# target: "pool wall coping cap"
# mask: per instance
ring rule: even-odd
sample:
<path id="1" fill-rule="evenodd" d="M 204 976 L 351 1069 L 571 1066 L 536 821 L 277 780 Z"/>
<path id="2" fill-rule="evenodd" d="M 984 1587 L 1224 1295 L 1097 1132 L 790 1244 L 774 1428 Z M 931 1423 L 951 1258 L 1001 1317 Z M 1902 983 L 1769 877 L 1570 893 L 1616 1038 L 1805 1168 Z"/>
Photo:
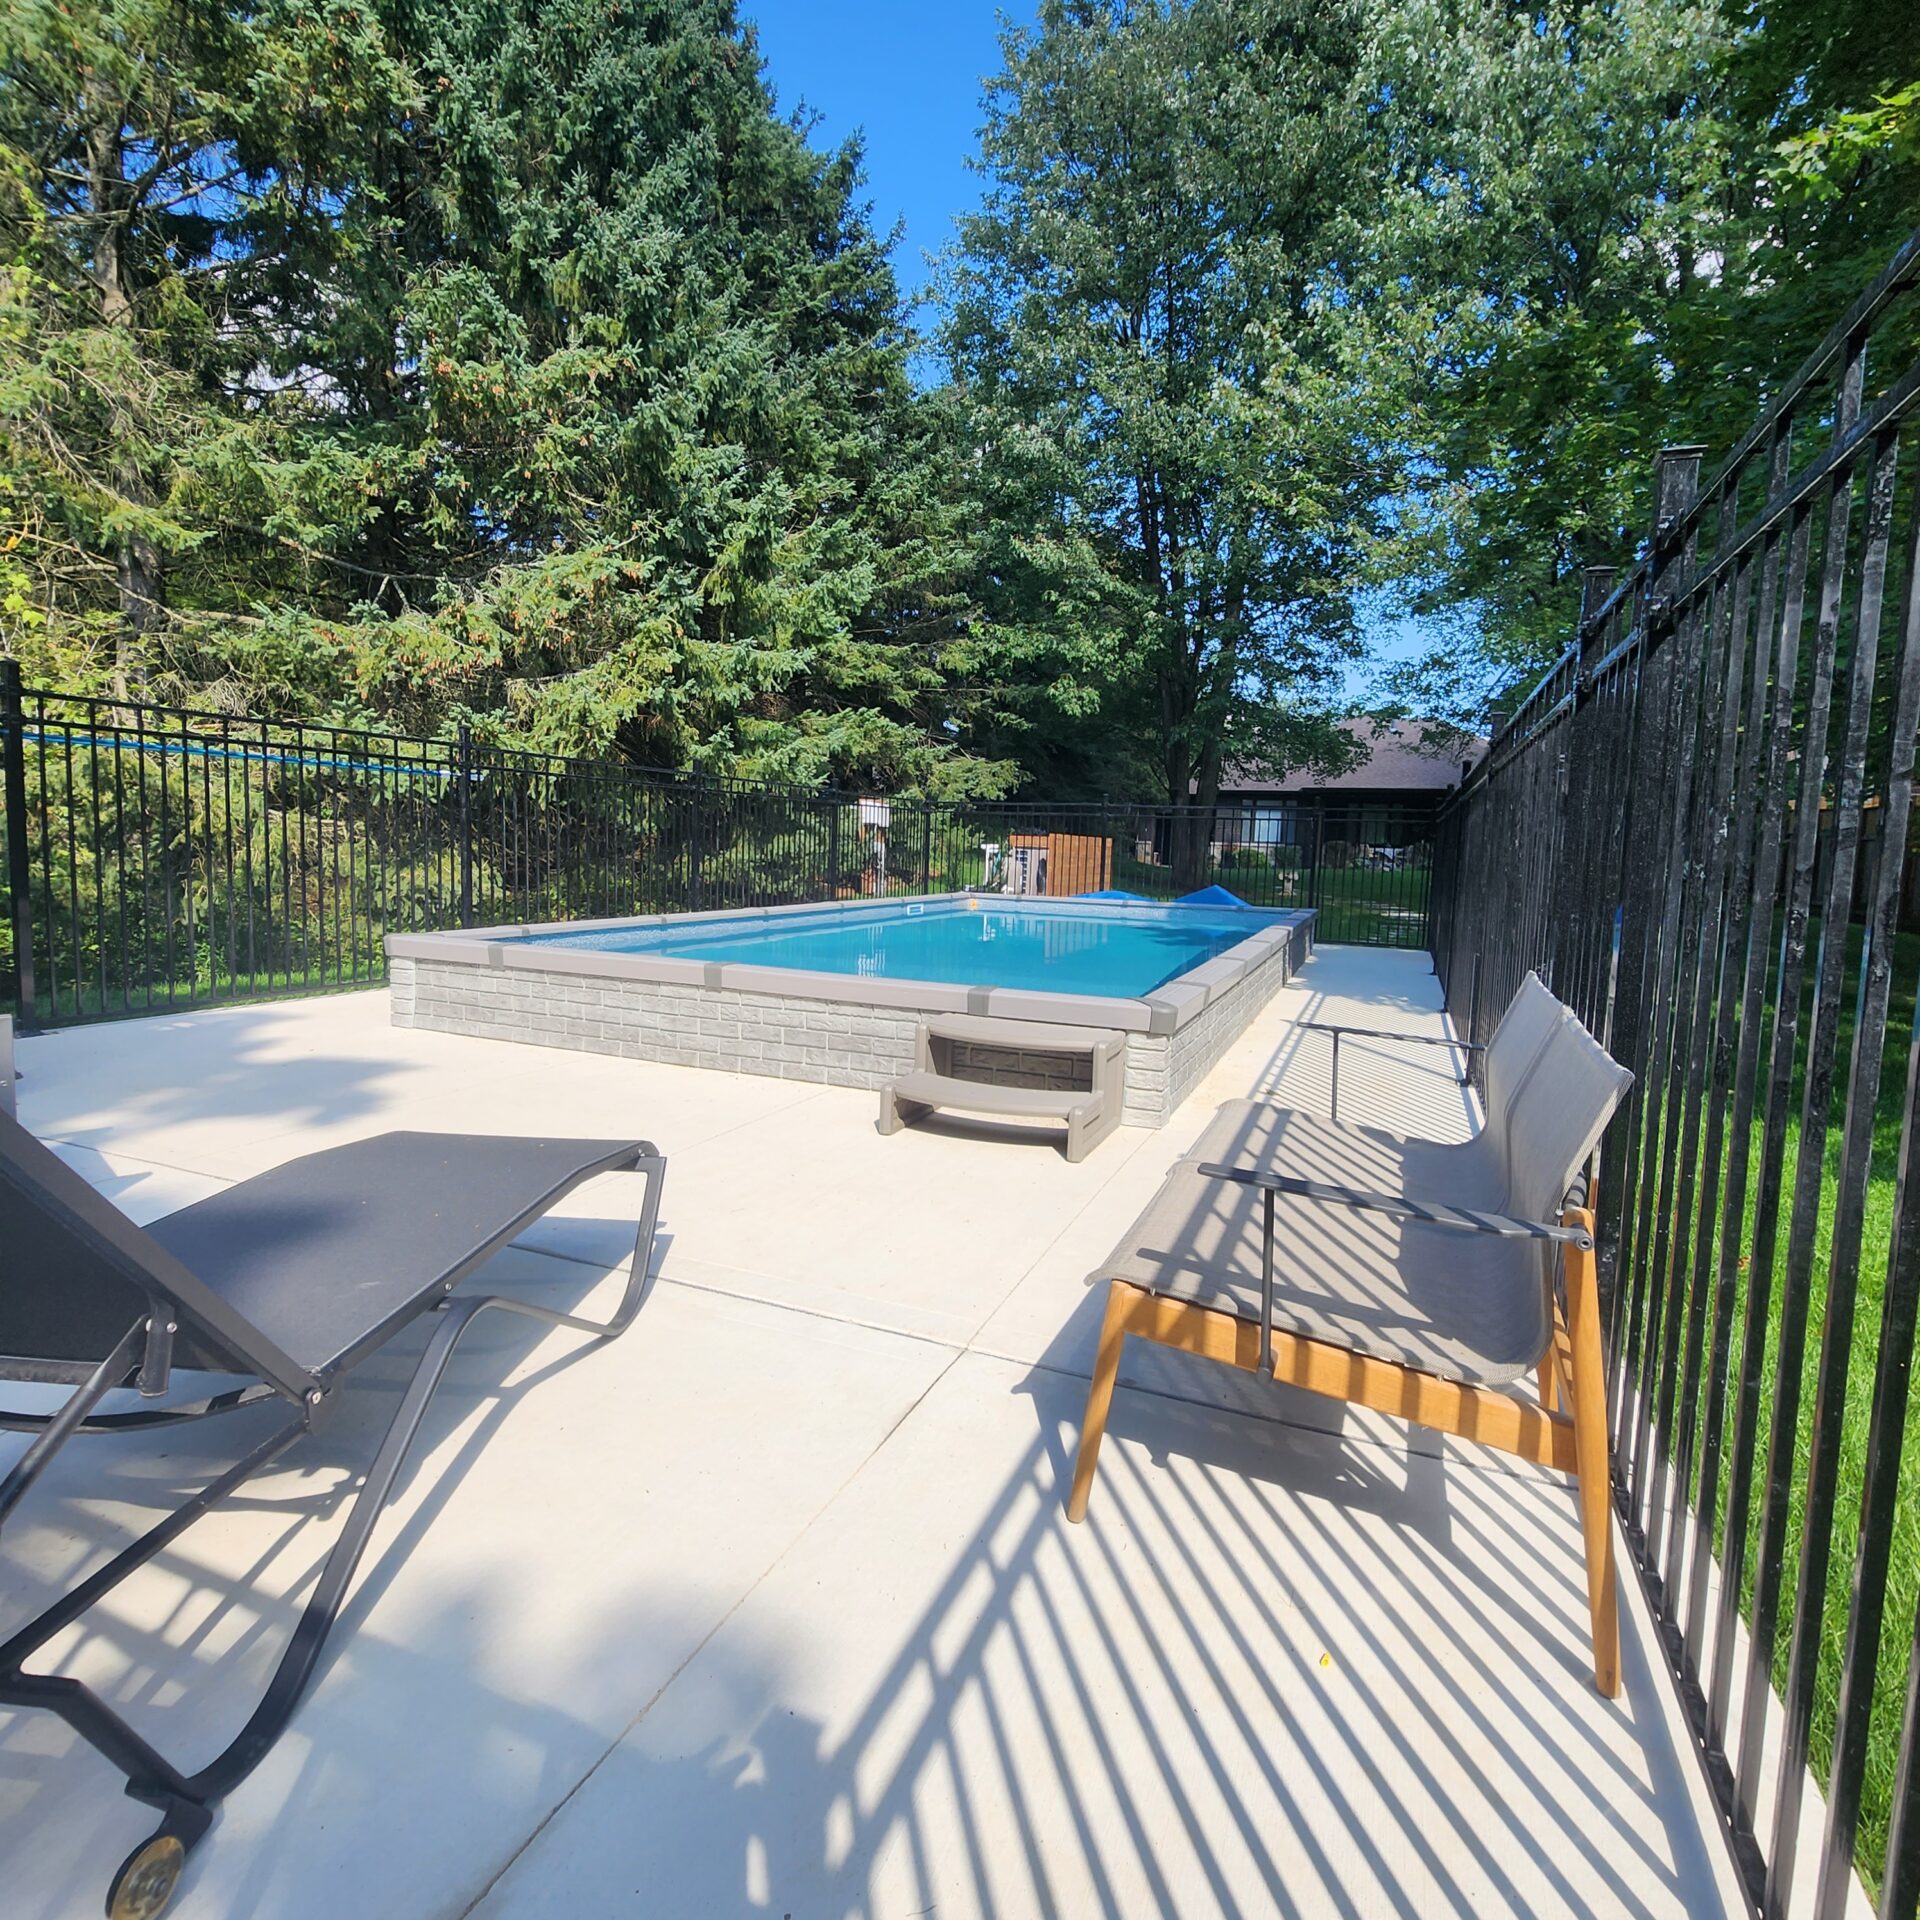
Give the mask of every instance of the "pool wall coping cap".
<path id="1" fill-rule="evenodd" d="M 1179 1031 L 1220 997 L 1312 929 L 1313 909 L 1261 909 L 1297 915 L 1285 924 L 1264 926 L 1220 955 L 1136 998 L 1073 994 L 756 966 L 745 962 L 718 963 L 666 955 L 574 948 L 560 943 L 520 944 L 525 935 L 562 931 L 581 933 L 710 920 L 766 919 L 890 904 L 909 907 L 984 896 L 946 894 L 896 900 L 814 902 L 767 908 L 724 909 L 692 914 L 639 915 L 570 922 L 525 923 L 431 933 L 388 934 L 384 944 L 389 957 L 519 972 L 548 972 L 667 984 L 685 984 L 784 998 L 818 999 L 906 1011 L 971 1013 L 1164 1035 Z"/>

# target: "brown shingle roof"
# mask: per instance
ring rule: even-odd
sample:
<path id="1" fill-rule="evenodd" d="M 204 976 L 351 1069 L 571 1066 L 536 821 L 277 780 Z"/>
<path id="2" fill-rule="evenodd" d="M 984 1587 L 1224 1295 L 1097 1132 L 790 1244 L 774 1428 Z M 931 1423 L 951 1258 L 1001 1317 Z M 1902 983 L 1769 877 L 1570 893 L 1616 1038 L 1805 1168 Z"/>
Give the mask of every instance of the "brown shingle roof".
<path id="1" fill-rule="evenodd" d="M 1478 760 L 1489 743 L 1483 738 L 1462 739 L 1450 729 L 1442 730 L 1455 743 L 1443 749 L 1439 743 L 1423 750 L 1423 743 L 1433 729 L 1429 723 L 1410 720 L 1380 724 L 1364 717 L 1340 723 L 1369 753 L 1369 758 L 1349 771 L 1329 778 L 1297 769 L 1277 779 L 1257 766 L 1230 767 L 1221 780 L 1221 794 L 1327 791 L 1400 791 L 1429 793 L 1447 791 L 1461 784 L 1464 764 Z"/>

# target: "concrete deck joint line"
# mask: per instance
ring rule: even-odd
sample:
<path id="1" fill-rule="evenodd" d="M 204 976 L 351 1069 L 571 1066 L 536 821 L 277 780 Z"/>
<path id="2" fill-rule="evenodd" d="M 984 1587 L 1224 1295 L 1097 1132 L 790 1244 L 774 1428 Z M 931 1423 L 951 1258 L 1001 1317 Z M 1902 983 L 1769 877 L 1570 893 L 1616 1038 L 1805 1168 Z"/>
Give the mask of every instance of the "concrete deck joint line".
<path id="1" fill-rule="evenodd" d="M 550 1825 L 599 1772 L 676 1681 L 748 1602 L 822 1516 L 885 1448 L 962 1357 L 956 1352 L 807 1521 L 786 1549 L 769 1563 L 633 1716 L 600 1757 L 526 1835 L 473 1899 L 459 1910 L 459 1920 L 468 1920 Z"/>

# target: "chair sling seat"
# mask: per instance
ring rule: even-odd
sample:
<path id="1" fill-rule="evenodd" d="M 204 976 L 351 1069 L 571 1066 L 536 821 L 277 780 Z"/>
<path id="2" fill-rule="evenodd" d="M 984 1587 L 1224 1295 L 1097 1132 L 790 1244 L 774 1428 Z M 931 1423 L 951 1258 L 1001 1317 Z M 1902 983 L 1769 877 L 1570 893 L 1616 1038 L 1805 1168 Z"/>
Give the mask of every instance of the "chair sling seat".
<path id="1" fill-rule="evenodd" d="M 1596 1688 L 1615 1694 L 1620 1671 L 1604 1366 L 1592 1213 L 1572 1197 L 1631 1078 L 1533 974 L 1526 976 L 1484 1053 L 1485 1125 L 1471 1141 L 1455 1146 L 1324 1120 L 1247 1100 L 1227 1102 L 1091 1280 L 1109 1282 L 1066 1511 L 1070 1521 L 1084 1520 L 1126 1342 L 1133 1337 L 1490 1446 L 1574 1476 L 1579 1495 Z M 1529 1372 L 1537 1376 L 1538 1405 L 1509 1390 Z"/>
<path id="2" fill-rule="evenodd" d="M 1534 1370 L 1552 1335 L 1551 1306 L 1539 1244 L 1457 1232 L 1434 1225 L 1284 1196 L 1277 1198 L 1274 1327 L 1462 1382 L 1501 1387 Z M 1418 1186 L 1412 1178 L 1390 1182 L 1381 1167 L 1343 1151 L 1332 1165 L 1314 1156 L 1289 1124 L 1300 1117 L 1246 1100 L 1224 1104 L 1189 1156 L 1169 1171 L 1154 1199 L 1091 1280 L 1119 1280 L 1150 1292 L 1258 1320 L 1261 1313 L 1263 1202 L 1258 1189 L 1203 1176 L 1198 1167 L 1212 1160 L 1377 1190 Z M 1499 1196 L 1475 1196 L 1458 1204 L 1496 1204 Z M 1427 1187 L 1454 1200 L 1457 1187 Z M 1445 1151 L 1413 1140 L 1403 1147 Z"/>
<path id="3" fill-rule="evenodd" d="M 1464 1142 L 1441 1142 L 1255 1101 L 1229 1102 L 1240 1123 L 1231 1136 L 1208 1134 L 1218 1151 L 1189 1157 L 1260 1166 L 1265 1171 L 1371 1191 L 1442 1194 L 1455 1206 L 1503 1209 L 1509 1205 L 1509 1109 L 1530 1082 L 1563 1017 L 1564 1009 L 1533 973 L 1528 973 L 1488 1044 L 1483 1061 L 1485 1126 Z M 1373 1043 L 1390 1052 L 1389 1040 Z"/>
<path id="4" fill-rule="evenodd" d="M 1365 1190 L 1446 1195 L 1455 1205 L 1499 1208 L 1505 1205 L 1506 1176 L 1485 1129 L 1463 1142 L 1438 1142 L 1245 1099 L 1224 1103 L 1193 1150 L 1183 1158 L 1195 1165 L 1210 1160 Z"/>

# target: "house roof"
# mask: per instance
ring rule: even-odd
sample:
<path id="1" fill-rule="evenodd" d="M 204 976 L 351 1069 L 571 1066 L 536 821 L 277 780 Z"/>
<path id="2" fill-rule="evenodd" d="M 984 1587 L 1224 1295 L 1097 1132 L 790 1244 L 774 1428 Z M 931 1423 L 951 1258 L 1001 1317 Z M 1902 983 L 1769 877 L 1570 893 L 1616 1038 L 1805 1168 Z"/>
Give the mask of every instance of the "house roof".
<path id="1" fill-rule="evenodd" d="M 1451 729 L 1436 729 L 1430 723 L 1410 720 L 1382 724 L 1361 716 L 1341 722 L 1341 727 L 1367 749 L 1370 757 L 1343 774 L 1327 777 L 1297 769 L 1277 778 L 1259 766 L 1229 767 L 1221 781 L 1221 794 L 1365 791 L 1444 792 L 1460 785 L 1465 767 L 1483 755 L 1489 742 L 1479 736 L 1463 740 Z M 1458 744 L 1443 750 L 1438 739 L 1431 748 L 1424 745 L 1431 732 L 1451 738 Z"/>

